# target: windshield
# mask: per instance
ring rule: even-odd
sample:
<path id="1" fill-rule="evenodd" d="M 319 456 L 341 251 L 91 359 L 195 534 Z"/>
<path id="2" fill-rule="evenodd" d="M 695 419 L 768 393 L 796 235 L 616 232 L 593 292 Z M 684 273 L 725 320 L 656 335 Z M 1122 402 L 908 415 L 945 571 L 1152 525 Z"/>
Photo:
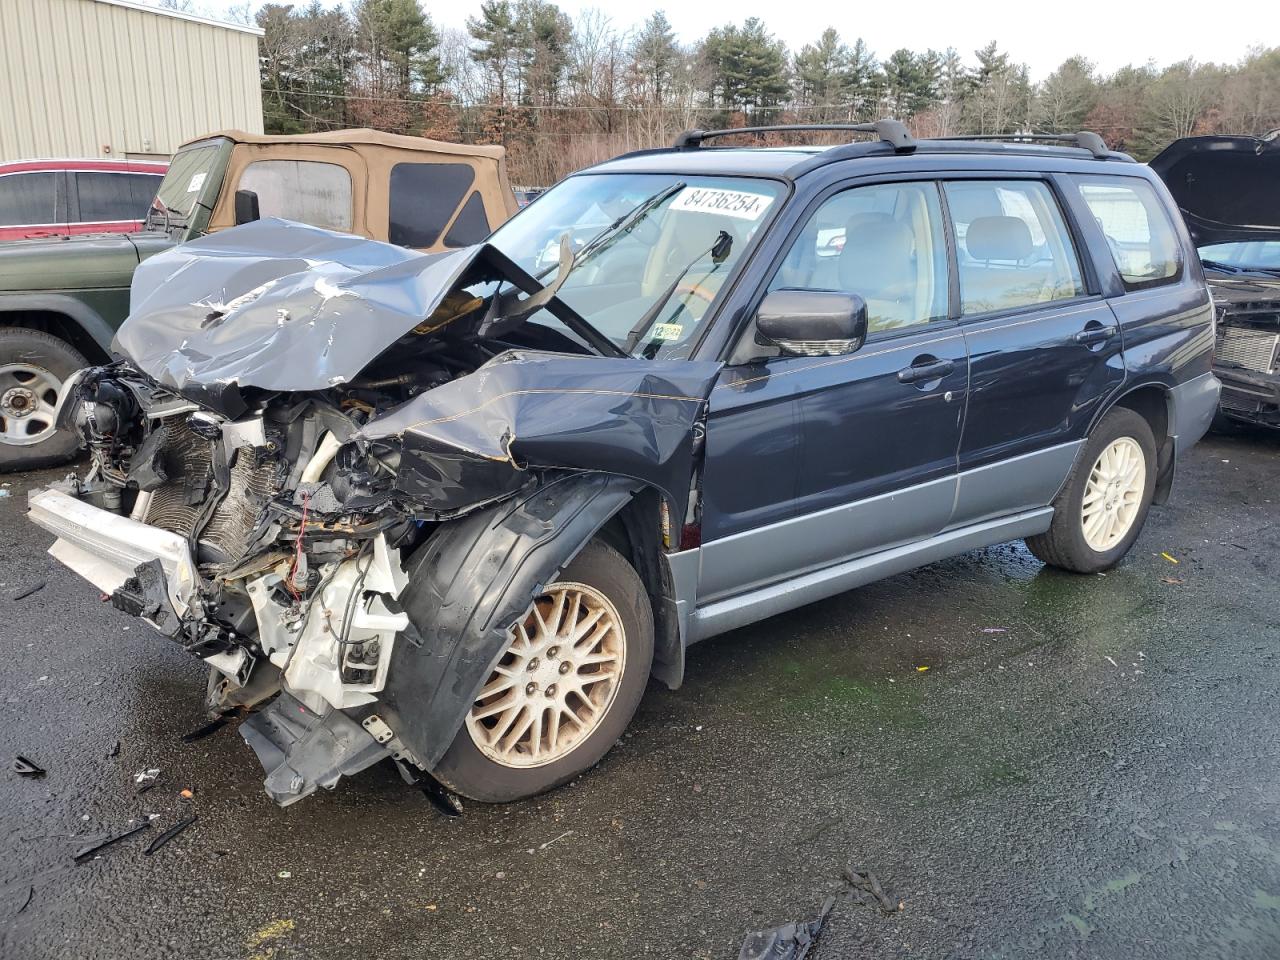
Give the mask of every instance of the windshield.
<path id="1" fill-rule="evenodd" d="M 206 182 L 218 160 L 222 142 L 215 142 L 180 151 L 175 155 L 157 193 L 155 206 L 148 216 L 148 226 L 173 227 L 185 225 L 203 192 Z M 165 210 L 169 218 L 166 222 Z"/>
<path id="2" fill-rule="evenodd" d="M 498 230 L 488 241 L 526 270 L 550 284 L 557 275 L 561 237 L 567 232 L 576 263 L 558 292 L 558 297 L 622 349 L 634 356 L 673 358 L 687 357 L 699 330 L 731 272 L 751 246 L 772 213 L 783 187 L 777 182 L 745 178 L 666 175 L 587 174 L 567 179 Z M 566 329 L 544 309 L 531 316 L 532 321 Z"/>
<path id="3" fill-rule="evenodd" d="M 1246 270 L 1280 270 L 1280 240 L 1275 241 L 1251 241 L 1211 244 L 1199 248 L 1199 254 L 1202 260 Z"/>

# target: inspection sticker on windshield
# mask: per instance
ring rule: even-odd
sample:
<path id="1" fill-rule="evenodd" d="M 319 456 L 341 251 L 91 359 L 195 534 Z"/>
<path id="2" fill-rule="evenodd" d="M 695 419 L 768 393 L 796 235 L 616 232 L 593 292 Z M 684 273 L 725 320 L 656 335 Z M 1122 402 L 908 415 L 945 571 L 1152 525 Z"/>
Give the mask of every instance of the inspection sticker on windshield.
<path id="1" fill-rule="evenodd" d="M 193 175 L 190 180 L 186 192 L 188 193 L 197 192 L 203 187 L 206 177 L 206 172 L 201 172 Z"/>
<path id="2" fill-rule="evenodd" d="M 772 202 L 772 196 L 743 191 L 710 188 L 690 187 L 683 189 L 671 205 L 670 210 L 718 214 L 751 221 L 758 220 L 766 211 Z"/>
<path id="3" fill-rule="evenodd" d="M 654 326 L 652 332 L 653 339 L 665 341 L 672 341 L 681 339 L 683 331 L 683 325 L 676 323 L 659 323 Z"/>

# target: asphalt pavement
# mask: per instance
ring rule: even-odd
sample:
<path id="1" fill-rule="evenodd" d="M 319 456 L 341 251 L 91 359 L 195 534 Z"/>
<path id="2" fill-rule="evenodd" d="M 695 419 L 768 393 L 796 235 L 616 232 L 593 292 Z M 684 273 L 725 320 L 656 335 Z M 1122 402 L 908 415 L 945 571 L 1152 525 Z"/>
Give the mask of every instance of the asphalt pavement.
<path id="1" fill-rule="evenodd" d="M 1154 510 L 1130 558 L 1105 576 L 1078 577 L 1044 569 L 1019 543 L 974 552 L 745 628 L 692 649 L 683 690 L 651 687 L 630 732 L 595 771 L 533 802 L 497 807 L 469 803 L 461 817 L 447 820 L 389 767 L 376 768 L 283 811 L 264 796 L 258 763 L 233 729 L 184 745 L 180 736 L 202 724 L 203 669 L 157 633 L 99 601 L 97 592 L 43 553 L 50 539 L 23 519 L 26 490 L 58 472 L 6 478 L 0 520 L 0 958 L 32 958 L 683 958 L 732 960 L 748 930 L 814 917 L 828 894 L 838 898 L 812 959 L 905 957 L 1280 958 L 1280 434 L 1246 433 L 1202 441 L 1182 463 L 1172 503 Z M 77 865 L 74 852 L 150 813 L 155 825 Z M 845 868 L 876 874 L 893 910 L 849 891 Z M 142 852 L 151 838 L 194 811 L 198 822 L 150 857 Z M 7 769 L 20 753 L 48 771 L 35 780 Z M 137 794 L 134 774 L 159 767 L 156 786 Z"/>

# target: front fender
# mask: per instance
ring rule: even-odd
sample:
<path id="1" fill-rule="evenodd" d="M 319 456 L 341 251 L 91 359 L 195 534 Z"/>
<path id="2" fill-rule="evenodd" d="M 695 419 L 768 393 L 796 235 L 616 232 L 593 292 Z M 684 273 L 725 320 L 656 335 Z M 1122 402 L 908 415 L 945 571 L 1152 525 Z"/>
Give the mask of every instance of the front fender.
<path id="1" fill-rule="evenodd" d="M 508 627 L 525 613 L 536 596 L 612 516 L 625 506 L 643 485 L 638 481 L 605 473 L 576 473 L 561 476 L 529 492 L 443 525 L 406 563 L 409 584 L 400 601 L 414 629 L 397 636 L 378 712 L 426 769 L 434 768 L 451 744 L 475 698 L 508 643 Z"/>

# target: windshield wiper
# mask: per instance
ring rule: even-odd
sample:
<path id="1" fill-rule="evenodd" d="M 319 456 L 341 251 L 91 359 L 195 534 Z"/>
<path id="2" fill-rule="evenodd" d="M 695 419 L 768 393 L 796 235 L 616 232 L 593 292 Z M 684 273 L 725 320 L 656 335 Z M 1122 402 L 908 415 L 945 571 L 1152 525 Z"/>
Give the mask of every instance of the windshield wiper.
<path id="1" fill-rule="evenodd" d="M 648 213 L 688 185 L 682 181 L 677 181 L 647 198 L 599 232 L 573 256 L 569 271 L 579 266 L 636 226 Z M 540 282 L 561 264 L 553 264 L 534 276 Z"/>
<path id="2" fill-rule="evenodd" d="M 712 246 L 707 250 L 700 253 L 683 268 L 664 292 L 641 317 L 629 333 L 623 349 L 629 356 L 639 341 L 655 323 L 662 310 L 678 289 L 685 276 L 698 262 L 708 255 L 712 257 L 714 265 L 708 276 L 722 265 L 727 258 L 732 248 L 733 238 L 727 231 L 721 230 Z"/>

